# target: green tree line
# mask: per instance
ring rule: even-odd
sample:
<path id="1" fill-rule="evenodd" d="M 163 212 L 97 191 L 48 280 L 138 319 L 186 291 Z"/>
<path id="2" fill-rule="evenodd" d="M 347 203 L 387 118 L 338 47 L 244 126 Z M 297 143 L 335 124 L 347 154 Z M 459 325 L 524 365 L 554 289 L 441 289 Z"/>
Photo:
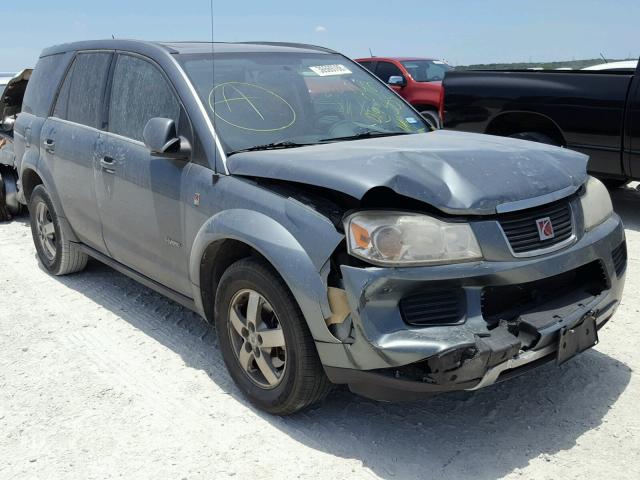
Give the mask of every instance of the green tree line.
<path id="1" fill-rule="evenodd" d="M 457 66 L 456 69 L 463 70 L 516 70 L 533 68 L 554 69 L 562 68 L 581 69 L 587 67 L 604 63 L 604 61 L 600 58 L 593 59 L 549 62 L 531 62 L 509 63 L 473 64 L 475 65 Z M 626 60 L 638 60 L 631 58 L 626 59 L 607 59 L 607 63 Z"/>

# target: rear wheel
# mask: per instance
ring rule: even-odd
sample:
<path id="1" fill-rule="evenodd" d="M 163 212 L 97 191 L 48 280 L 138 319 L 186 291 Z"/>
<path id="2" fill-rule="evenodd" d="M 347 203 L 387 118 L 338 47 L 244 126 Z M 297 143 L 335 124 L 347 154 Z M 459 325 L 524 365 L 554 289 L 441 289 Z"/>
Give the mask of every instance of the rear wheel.
<path id="1" fill-rule="evenodd" d="M 84 269 L 88 260 L 88 256 L 80 250 L 77 245 L 69 241 L 60 222 L 48 192 L 42 185 L 37 185 L 32 193 L 29 207 L 32 235 L 38 256 L 42 264 L 48 272 L 54 275 L 63 275 L 80 271 Z"/>
<path id="2" fill-rule="evenodd" d="M 273 414 L 284 415 L 294 413 L 322 400 L 330 390 L 331 385 L 323 370 L 311 335 L 298 305 L 282 279 L 263 261 L 251 258 L 241 260 L 230 266 L 221 278 L 216 296 L 215 325 L 222 355 L 231 376 L 236 384 L 251 401 L 260 408 Z"/>

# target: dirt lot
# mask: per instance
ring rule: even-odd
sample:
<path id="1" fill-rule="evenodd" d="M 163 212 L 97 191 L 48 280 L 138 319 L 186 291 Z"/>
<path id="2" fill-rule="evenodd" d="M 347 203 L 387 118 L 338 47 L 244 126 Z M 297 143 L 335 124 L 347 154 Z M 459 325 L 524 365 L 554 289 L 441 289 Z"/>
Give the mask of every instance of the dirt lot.
<path id="1" fill-rule="evenodd" d="M 630 258 L 626 295 L 616 317 L 601 332 L 599 346 L 561 367 L 547 366 L 515 380 L 472 394 L 456 394 L 418 403 L 386 405 L 363 400 L 343 390 L 335 392 L 321 407 L 284 420 L 264 414 L 248 406 L 230 380 L 217 350 L 215 334 L 197 316 L 95 261 L 85 273 L 63 278 L 51 278 L 38 266 L 26 219 L 0 225 L 0 479 L 182 478 L 430 478 L 623 479 L 640 478 L 640 376 L 640 321 L 638 317 L 640 277 L 640 193 L 629 189 L 615 192 L 615 204 L 627 224 Z"/>

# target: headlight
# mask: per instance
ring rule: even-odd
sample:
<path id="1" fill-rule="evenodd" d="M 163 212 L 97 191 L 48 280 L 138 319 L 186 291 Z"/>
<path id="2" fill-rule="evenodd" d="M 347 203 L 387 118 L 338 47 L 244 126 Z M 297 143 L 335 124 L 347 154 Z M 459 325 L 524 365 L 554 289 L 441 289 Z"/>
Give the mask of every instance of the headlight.
<path id="1" fill-rule="evenodd" d="M 586 192 L 581 198 L 581 204 L 583 212 L 585 228 L 588 231 L 604 222 L 613 213 L 613 209 L 609 193 L 605 186 L 600 181 L 593 177 L 590 177 L 586 184 Z"/>
<path id="2" fill-rule="evenodd" d="M 366 260 L 371 263 L 384 266 L 397 266 L 453 263 L 482 259 L 481 250 L 470 226 L 465 223 L 448 223 L 425 215 L 382 211 L 368 211 L 353 214 L 345 220 L 345 229 L 349 253 Z"/>

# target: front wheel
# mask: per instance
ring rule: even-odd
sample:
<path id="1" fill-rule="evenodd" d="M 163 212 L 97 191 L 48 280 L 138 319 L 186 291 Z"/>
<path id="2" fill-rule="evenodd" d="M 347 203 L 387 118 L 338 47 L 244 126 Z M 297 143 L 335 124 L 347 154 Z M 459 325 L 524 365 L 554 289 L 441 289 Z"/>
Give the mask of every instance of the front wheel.
<path id="1" fill-rule="evenodd" d="M 229 267 L 220 280 L 216 297 L 215 326 L 223 359 L 235 383 L 252 402 L 260 408 L 273 414 L 284 415 L 294 413 L 322 400 L 330 390 L 331 385 L 323 370 L 312 338 L 300 309 L 285 283 L 268 264 L 258 259 L 248 258 L 239 261 Z"/>

